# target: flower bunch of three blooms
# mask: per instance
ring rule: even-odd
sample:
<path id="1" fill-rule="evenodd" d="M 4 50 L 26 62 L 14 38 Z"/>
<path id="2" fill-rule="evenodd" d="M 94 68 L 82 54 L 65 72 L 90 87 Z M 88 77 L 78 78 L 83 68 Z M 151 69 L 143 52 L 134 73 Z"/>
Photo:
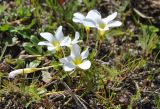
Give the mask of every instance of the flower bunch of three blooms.
<path id="1" fill-rule="evenodd" d="M 42 37 L 48 41 L 43 41 L 38 43 L 38 45 L 43 45 L 47 46 L 47 48 L 48 50 L 53 52 L 54 53 L 58 52 L 59 51 L 63 49 L 61 48 L 65 46 L 70 48 L 71 50 L 71 52 L 69 56 L 67 57 L 65 57 L 61 59 L 59 59 L 60 61 L 63 65 L 63 69 L 66 71 L 72 71 L 76 69 L 76 68 L 80 68 L 84 70 L 86 70 L 90 68 L 91 64 L 92 63 L 88 60 L 87 59 L 89 53 L 88 48 L 88 46 L 86 50 L 81 53 L 81 51 L 79 45 L 76 43 L 80 42 L 79 40 L 79 36 L 80 36 L 78 32 L 75 33 L 75 38 L 72 40 L 69 36 L 65 37 L 64 36 L 63 32 L 62 31 L 62 26 L 59 26 L 55 33 L 55 36 L 50 33 L 46 32 L 42 33 L 40 33 L 41 37 Z"/>

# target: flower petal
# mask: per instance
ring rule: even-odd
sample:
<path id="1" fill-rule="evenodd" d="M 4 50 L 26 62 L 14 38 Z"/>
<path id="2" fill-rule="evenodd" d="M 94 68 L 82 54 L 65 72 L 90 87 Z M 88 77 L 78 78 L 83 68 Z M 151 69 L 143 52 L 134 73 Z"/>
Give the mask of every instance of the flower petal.
<path id="1" fill-rule="evenodd" d="M 42 45 L 51 46 L 51 45 L 52 44 L 47 41 L 41 41 L 43 42 L 39 42 L 38 45 Z"/>
<path id="2" fill-rule="evenodd" d="M 13 78 L 17 75 L 23 73 L 23 69 L 17 69 L 19 70 L 15 70 L 9 73 L 9 78 Z"/>
<path id="3" fill-rule="evenodd" d="M 103 21 L 107 24 L 114 19 L 115 19 L 116 15 L 117 17 L 117 12 L 114 12 L 114 13 L 110 15 L 103 19 Z"/>
<path id="4" fill-rule="evenodd" d="M 71 38 L 69 36 L 65 37 L 60 43 L 60 46 L 70 46 L 71 44 Z"/>
<path id="5" fill-rule="evenodd" d="M 80 55 L 80 49 L 79 45 L 75 44 L 73 46 L 72 44 L 71 51 L 71 57 L 73 58 L 81 56 Z"/>
<path id="6" fill-rule="evenodd" d="M 55 33 L 55 36 L 58 41 L 59 41 L 63 40 L 64 36 L 63 32 L 62 31 L 62 26 L 59 26 Z"/>
<path id="7" fill-rule="evenodd" d="M 104 29 L 105 31 L 109 30 L 109 27 L 106 25 Z"/>
<path id="8" fill-rule="evenodd" d="M 82 23 L 83 20 L 76 18 L 78 17 L 73 17 L 72 21 L 76 23 Z"/>
<path id="9" fill-rule="evenodd" d="M 87 47 L 87 49 L 81 53 L 82 60 L 87 58 L 88 57 L 89 51 L 88 52 L 89 47 Z"/>
<path id="10" fill-rule="evenodd" d="M 71 71 L 75 69 L 75 66 L 69 63 L 68 64 L 64 64 L 63 67 L 64 70 L 67 71 Z"/>
<path id="11" fill-rule="evenodd" d="M 43 32 L 45 33 L 40 33 L 41 37 L 42 37 L 50 42 L 51 42 L 56 39 L 54 37 L 51 33 L 47 32 Z"/>
<path id="12" fill-rule="evenodd" d="M 91 64 L 92 63 L 88 60 L 84 60 L 81 64 L 78 65 L 81 69 L 86 70 L 90 68 Z"/>
<path id="13" fill-rule="evenodd" d="M 78 40 L 80 36 L 79 32 L 76 32 L 75 34 L 75 38 L 73 39 L 72 44 L 74 44 L 78 43 Z"/>
<path id="14" fill-rule="evenodd" d="M 85 17 L 82 13 L 76 12 L 78 13 L 74 13 L 74 15 L 72 16 L 74 16 L 72 20 L 74 21 L 72 22 L 81 23 L 82 23 L 82 20 L 86 18 Z"/>
<path id="15" fill-rule="evenodd" d="M 90 19 L 84 19 L 83 21 L 83 25 L 89 27 L 96 27 L 96 23 Z"/>
<path id="16" fill-rule="evenodd" d="M 68 57 L 62 58 L 59 60 L 62 64 L 67 64 L 71 62 L 72 59 L 69 55 Z"/>
<path id="17" fill-rule="evenodd" d="M 98 31 L 102 33 L 103 33 L 107 30 L 109 30 L 109 28 L 108 27 L 102 28 L 97 27 Z"/>
<path id="18" fill-rule="evenodd" d="M 68 62 L 67 58 L 66 57 L 59 60 L 59 61 L 64 64 L 67 64 Z"/>
<path id="19" fill-rule="evenodd" d="M 86 17 L 88 19 L 90 19 L 96 22 L 98 19 L 101 19 L 101 14 L 96 10 L 93 10 L 89 11 Z"/>
<path id="20" fill-rule="evenodd" d="M 109 22 L 107 26 L 110 27 L 117 27 L 122 25 L 123 24 L 119 21 L 111 21 L 113 22 Z"/>
<path id="21" fill-rule="evenodd" d="M 56 50 L 55 49 L 53 46 L 49 46 L 46 48 L 50 51 L 53 51 L 55 53 Z"/>

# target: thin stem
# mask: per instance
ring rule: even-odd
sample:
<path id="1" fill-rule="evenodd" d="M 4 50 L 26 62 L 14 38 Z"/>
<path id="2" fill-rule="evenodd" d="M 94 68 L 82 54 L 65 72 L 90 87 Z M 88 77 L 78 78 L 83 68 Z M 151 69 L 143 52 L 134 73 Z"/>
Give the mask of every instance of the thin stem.
<path id="1" fill-rule="evenodd" d="M 45 67 L 40 68 L 36 68 L 39 70 L 43 70 L 47 69 L 58 66 L 63 65 L 61 64 L 57 64 L 59 65 L 56 65 L 52 66 L 54 65 Z"/>
<path id="2" fill-rule="evenodd" d="M 85 30 L 87 35 L 86 44 L 88 45 L 89 38 L 90 32 L 90 27 L 85 27 Z"/>
<path id="3" fill-rule="evenodd" d="M 159 50 L 156 56 L 155 55 L 154 63 L 155 63 L 157 58 L 160 53 L 160 52 Z"/>
<path id="4" fill-rule="evenodd" d="M 0 57 L 0 61 L 1 61 L 6 50 L 8 46 L 8 42 L 6 42 L 4 47 L 2 51 L 2 53 Z"/>
<path id="5" fill-rule="evenodd" d="M 91 33 L 87 32 L 87 37 L 86 42 L 87 46 L 89 42 L 89 34 Z"/>
<path id="6" fill-rule="evenodd" d="M 97 56 L 100 50 L 102 42 L 101 40 L 97 40 L 96 43 L 95 51 L 96 49 L 95 58 Z"/>
<path id="7" fill-rule="evenodd" d="M 102 41 L 100 40 L 99 39 L 98 50 L 99 52 L 102 44 Z"/>
<path id="8" fill-rule="evenodd" d="M 99 41 L 97 39 L 95 47 L 95 55 L 94 55 L 96 58 L 98 50 L 98 45 Z"/>

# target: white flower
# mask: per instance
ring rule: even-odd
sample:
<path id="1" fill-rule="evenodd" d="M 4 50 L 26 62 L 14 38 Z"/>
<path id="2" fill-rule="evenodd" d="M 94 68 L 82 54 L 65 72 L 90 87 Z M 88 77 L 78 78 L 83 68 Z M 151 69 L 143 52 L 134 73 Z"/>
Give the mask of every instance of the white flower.
<path id="1" fill-rule="evenodd" d="M 85 17 L 82 13 L 78 12 L 76 13 L 74 13 L 73 16 L 74 16 L 72 20 L 73 20 L 73 22 L 77 23 L 81 23 L 82 25 L 84 18 L 85 20 Z"/>
<path id="2" fill-rule="evenodd" d="M 63 63 L 63 69 L 66 71 L 71 71 L 78 67 L 79 68 L 84 69 L 82 70 L 86 70 L 90 68 L 91 64 L 91 63 L 90 61 L 85 58 L 87 58 L 89 53 L 88 48 L 88 46 L 86 50 L 81 53 L 80 54 L 80 49 L 79 45 L 75 44 L 74 44 L 71 49 L 71 53 L 70 56 L 60 59 L 60 62 Z"/>
<path id="3" fill-rule="evenodd" d="M 113 27 L 117 27 L 122 25 L 123 24 L 119 21 L 113 21 L 116 17 L 117 16 L 117 12 L 114 12 L 114 13 L 110 15 L 105 18 L 102 18 L 100 13 L 96 10 L 92 10 L 88 12 L 86 19 L 83 20 L 83 24 L 89 27 L 93 27 L 96 28 L 102 32 L 107 31 L 105 30 L 109 30 L 109 28 Z"/>
<path id="4" fill-rule="evenodd" d="M 55 36 L 54 36 L 50 33 L 46 32 L 42 33 L 40 33 L 41 37 L 42 37 L 48 41 L 43 41 L 38 43 L 38 45 L 46 45 L 49 51 L 53 51 L 54 52 L 58 51 L 62 48 L 61 47 L 65 46 L 69 46 L 70 42 L 70 40 L 69 36 L 65 37 L 64 36 L 63 32 L 62 31 L 62 26 L 59 26 L 55 33 Z"/>
<path id="5" fill-rule="evenodd" d="M 85 17 L 82 13 L 78 12 L 76 13 L 74 13 L 73 16 L 74 16 L 72 20 L 73 20 L 73 22 L 77 23 L 81 23 L 82 24 L 86 27 L 88 27 L 88 26 L 89 25 L 89 27 L 96 27 L 94 25 L 94 24 L 89 22 L 87 23 L 91 23 L 89 24 L 86 23 L 88 22 L 85 22 L 84 24 L 84 20 L 89 19 L 90 19 L 90 11 Z"/>
<path id="6" fill-rule="evenodd" d="M 42 80 L 47 83 L 51 81 L 52 77 L 50 73 L 48 72 L 43 71 L 42 74 Z"/>
<path id="7" fill-rule="evenodd" d="M 75 38 L 72 40 L 70 37 L 69 42 L 68 48 L 69 46 L 71 49 L 72 45 L 79 43 L 77 42 L 80 42 L 79 38 L 80 36 L 79 32 L 76 32 L 75 34 Z"/>

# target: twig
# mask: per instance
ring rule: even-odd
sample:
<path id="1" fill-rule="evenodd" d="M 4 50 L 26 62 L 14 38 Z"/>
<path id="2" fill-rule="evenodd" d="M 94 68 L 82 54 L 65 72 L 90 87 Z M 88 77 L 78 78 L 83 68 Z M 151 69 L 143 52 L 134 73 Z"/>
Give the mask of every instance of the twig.
<path id="1" fill-rule="evenodd" d="M 21 55 L 20 54 L 19 59 L 23 59 L 26 58 L 24 59 L 31 58 L 41 57 L 41 55 Z"/>
<path id="2" fill-rule="evenodd" d="M 68 93 L 70 93 L 72 97 L 76 102 L 80 109 L 89 109 L 84 105 L 86 104 L 82 103 L 80 99 L 76 96 L 65 82 L 61 81 L 60 81 L 65 87 L 67 89 Z"/>

